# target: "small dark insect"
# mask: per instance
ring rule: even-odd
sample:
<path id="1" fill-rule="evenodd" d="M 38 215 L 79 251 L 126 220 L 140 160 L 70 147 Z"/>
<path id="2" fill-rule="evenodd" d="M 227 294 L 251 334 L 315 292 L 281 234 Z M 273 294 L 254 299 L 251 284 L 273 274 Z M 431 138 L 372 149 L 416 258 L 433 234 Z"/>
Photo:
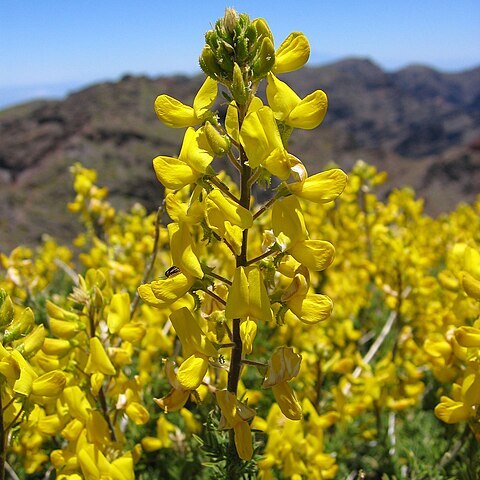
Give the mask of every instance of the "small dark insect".
<path id="1" fill-rule="evenodd" d="M 225 364 L 225 358 L 224 356 L 220 354 L 218 357 L 218 360 L 220 364 Z"/>
<path id="2" fill-rule="evenodd" d="M 172 266 L 166 270 L 165 273 L 165 277 L 168 278 L 173 275 L 180 273 L 180 269 L 176 266 Z"/>

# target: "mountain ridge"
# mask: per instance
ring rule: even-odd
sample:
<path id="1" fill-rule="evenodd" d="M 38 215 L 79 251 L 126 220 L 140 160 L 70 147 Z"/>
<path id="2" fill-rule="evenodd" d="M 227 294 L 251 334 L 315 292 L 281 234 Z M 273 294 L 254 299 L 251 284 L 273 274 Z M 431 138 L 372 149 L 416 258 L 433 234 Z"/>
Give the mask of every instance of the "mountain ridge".
<path id="1" fill-rule="evenodd" d="M 68 167 L 77 161 L 99 170 L 99 183 L 108 185 L 114 205 L 126 207 L 139 200 L 152 210 L 161 200 L 162 190 L 153 173 L 150 160 L 158 154 L 178 155 L 183 129 L 168 129 L 156 119 L 152 104 L 156 96 L 164 92 L 189 104 L 202 82 L 202 76 L 179 75 L 156 77 L 126 75 L 119 80 L 91 85 L 68 95 L 64 100 L 35 101 L 0 111 L 0 249 L 10 249 L 18 243 L 34 244 L 44 232 L 66 240 L 74 233 L 71 216 L 66 212 L 66 204 L 73 196 Z M 349 58 L 326 65 L 310 67 L 281 76 L 301 97 L 319 88 L 328 93 L 329 110 L 323 124 L 313 131 L 294 131 L 288 149 L 303 160 L 311 174 L 333 162 L 348 170 L 359 157 L 389 173 L 390 179 L 384 191 L 404 185 L 414 186 L 419 196 L 425 197 L 427 212 L 435 214 L 452 209 L 459 201 L 472 201 L 480 183 L 480 67 L 461 72 L 446 73 L 421 65 L 408 66 L 393 72 L 387 72 L 369 59 Z M 220 113 L 225 110 L 225 104 L 219 104 Z"/>

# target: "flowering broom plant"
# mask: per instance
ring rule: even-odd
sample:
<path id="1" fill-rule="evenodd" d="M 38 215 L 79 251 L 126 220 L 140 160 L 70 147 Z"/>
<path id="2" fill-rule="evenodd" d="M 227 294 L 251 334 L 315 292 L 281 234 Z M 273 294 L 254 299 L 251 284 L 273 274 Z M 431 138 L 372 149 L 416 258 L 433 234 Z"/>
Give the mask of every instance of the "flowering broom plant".
<path id="1" fill-rule="evenodd" d="M 332 311 L 332 300 L 314 289 L 310 279 L 313 273 L 325 270 L 333 262 L 335 251 L 333 244 L 310 234 L 303 213 L 304 201 L 319 205 L 335 201 L 345 188 L 347 177 L 339 168 L 309 176 L 302 161 L 288 151 L 288 140 L 294 128 L 313 129 L 320 125 L 327 111 L 327 95 L 319 89 L 301 99 L 278 75 L 301 68 L 308 61 L 310 50 L 308 40 L 303 33 L 293 32 L 275 49 L 273 35 L 264 19 L 253 19 L 228 8 L 225 14 L 205 36 L 206 43 L 200 56 L 200 65 L 206 76 L 190 107 L 163 93 L 155 100 L 155 111 L 160 121 L 173 128 L 187 128 L 178 157 L 158 156 L 152 161 L 156 176 L 165 189 L 165 206 L 171 221 L 168 226 L 172 264 L 164 276 L 139 287 L 139 296 L 150 306 L 171 312 L 169 318 L 182 347 L 179 365 L 169 358 L 164 365 L 171 390 L 155 402 L 168 413 L 180 410 L 190 398 L 199 398 L 198 389 L 205 385 L 214 397 L 221 414 L 219 428 L 230 432 L 227 470 L 234 479 L 236 465 L 253 457 L 251 425 L 256 412 L 239 394 L 239 385 L 247 368 L 257 368 L 263 377 L 262 388 L 271 390 L 283 416 L 301 422 L 302 408 L 291 385 L 300 370 L 302 356 L 289 345 L 278 345 L 266 364 L 255 360 L 255 337 L 259 327 L 274 330 L 290 319 L 312 325 L 328 319 Z M 269 200 L 261 206 L 256 205 L 252 192 L 257 184 L 278 185 L 268 188 Z M 237 182 L 227 179 L 217 159 L 225 159 L 236 172 Z M 221 118 L 215 109 L 220 97 L 227 106 L 225 118 Z M 266 104 L 256 94 L 262 81 L 266 82 Z"/>

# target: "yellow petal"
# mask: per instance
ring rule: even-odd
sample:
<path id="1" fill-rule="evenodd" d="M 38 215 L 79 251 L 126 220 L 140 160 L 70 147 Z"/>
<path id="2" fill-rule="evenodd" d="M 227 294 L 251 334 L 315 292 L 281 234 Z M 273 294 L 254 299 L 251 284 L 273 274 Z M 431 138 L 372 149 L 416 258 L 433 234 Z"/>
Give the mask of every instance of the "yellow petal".
<path id="1" fill-rule="evenodd" d="M 225 315 L 227 319 L 252 317 L 259 320 L 270 321 L 273 315 L 271 310 L 269 296 L 264 284 L 260 269 L 256 266 L 238 267 L 235 272 L 233 282 L 228 294 Z"/>
<path id="2" fill-rule="evenodd" d="M 187 276 L 180 272 L 176 274 L 172 275 L 165 279 L 162 279 L 151 282 L 151 289 L 156 298 L 168 305 L 176 301 L 188 292 L 194 281 L 193 277 Z"/>
<path id="3" fill-rule="evenodd" d="M 116 371 L 107 354 L 104 349 L 103 345 L 97 337 L 90 338 L 90 351 L 85 369 L 83 370 L 87 373 L 95 373 L 99 372 L 108 375 L 115 375 Z"/>
<path id="4" fill-rule="evenodd" d="M 250 427 L 247 422 L 242 421 L 234 425 L 234 436 L 237 453 L 242 460 L 247 461 L 251 459 L 253 455 L 252 436 Z"/>
<path id="5" fill-rule="evenodd" d="M 316 91 L 308 95 L 295 106 L 286 120 L 286 124 L 294 128 L 309 129 L 313 129 L 320 125 L 324 119 L 327 112 L 328 104 L 328 100 L 326 94 L 320 90 L 316 90 Z"/>
<path id="6" fill-rule="evenodd" d="M 209 77 L 207 77 L 205 81 L 202 85 L 194 99 L 193 104 L 193 108 L 197 117 L 202 119 L 209 111 L 216 99 L 218 90 L 218 85 L 216 81 Z"/>
<path id="7" fill-rule="evenodd" d="M 243 352 L 248 355 L 252 352 L 253 344 L 257 331 L 257 326 L 256 322 L 247 319 L 242 322 L 240 326 L 240 333 L 242 341 L 243 347 Z"/>
<path id="8" fill-rule="evenodd" d="M 310 269 L 316 271 L 321 271 L 330 266 L 333 261 L 335 254 L 335 249 L 331 243 L 327 241 L 315 240 L 303 240 L 294 244 L 292 248 L 288 251 L 296 260 Z"/>
<path id="9" fill-rule="evenodd" d="M 166 396 L 160 399 L 154 399 L 155 403 L 159 406 L 166 412 L 174 412 L 180 410 L 184 406 L 188 399 L 190 395 L 190 391 L 184 390 L 172 389 Z"/>
<path id="10" fill-rule="evenodd" d="M 252 213 L 229 198 L 223 195 L 221 191 L 217 189 L 213 189 L 208 195 L 205 202 L 207 216 L 207 220 L 213 214 L 218 214 L 220 212 L 224 221 L 228 221 L 233 225 L 237 225 L 243 230 L 251 227 L 253 223 L 253 218 Z"/>
<path id="11" fill-rule="evenodd" d="M 187 185 L 194 183 L 200 175 L 200 173 L 196 171 L 182 160 L 178 158 L 163 156 L 159 156 L 153 159 L 153 165 L 157 179 L 167 188 L 174 190 L 178 190 Z"/>
<path id="12" fill-rule="evenodd" d="M 49 372 L 39 377 L 33 381 L 32 386 L 32 393 L 36 395 L 51 397 L 58 396 L 63 390 L 65 386 L 66 382 L 66 377 L 64 373 L 59 370 L 54 370 L 56 371 Z"/>
<path id="13" fill-rule="evenodd" d="M 266 376 L 262 385 L 263 388 L 268 388 L 274 385 L 289 381 L 295 377 L 298 374 L 302 358 L 302 356 L 294 352 L 293 348 L 284 346 L 277 349 L 273 354 L 268 363 L 268 367 Z"/>
<path id="14" fill-rule="evenodd" d="M 172 223 L 168 224 L 168 231 L 170 239 L 170 247 L 173 264 L 181 269 L 181 271 L 194 277 L 199 278 L 203 278 L 204 275 L 199 261 L 192 248 L 193 240 L 187 224 Z"/>
<path id="15" fill-rule="evenodd" d="M 462 277 L 462 286 L 464 289 L 466 294 L 470 297 L 480 302 L 480 280 L 475 279 L 473 276 L 468 273 L 464 273 Z"/>
<path id="16" fill-rule="evenodd" d="M 480 329 L 473 327 L 467 326 L 463 326 L 456 329 L 454 333 L 456 340 L 460 346 L 465 347 L 471 347 L 476 348 L 480 347 Z"/>
<path id="17" fill-rule="evenodd" d="M 267 79 L 267 84 L 266 93 L 269 105 L 273 111 L 276 119 L 283 122 L 287 119 L 294 108 L 299 104 L 301 100 L 293 89 L 292 89 L 285 83 L 281 81 L 271 73 L 269 73 Z"/>
<path id="18" fill-rule="evenodd" d="M 275 64 L 272 70 L 273 73 L 277 74 L 284 73 L 296 70 L 300 68 L 308 61 L 310 53 L 310 47 L 306 36 L 300 32 L 292 32 L 282 43 L 275 53 Z"/>
<path id="19" fill-rule="evenodd" d="M 197 322 L 195 318 L 188 308 L 182 307 L 171 314 L 170 319 L 182 345 L 184 357 L 189 357 L 195 353 L 199 353 L 207 357 L 217 357 L 217 350 L 203 332 Z"/>
<path id="20" fill-rule="evenodd" d="M 441 396 L 441 402 L 434 408 L 435 415 L 441 420 L 446 423 L 452 424 L 467 420 L 474 412 L 469 408 L 462 403 L 464 402 L 457 402 L 445 396 Z"/>
<path id="21" fill-rule="evenodd" d="M 316 203 L 326 203 L 335 200 L 343 191 L 346 185 L 347 177 L 345 173 L 339 169 L 331 169 L 308 177 L 304 182 L 296 182 L 288 185 L 290 191 L 297 196 Z"/>
<path id="22" fill-rule="evenodd" d="M 154 108 L 158 118 L 161 121 L 168 126 L 174 128 L 179 128 L 193 126 L 201 122 L 201 120 L 197 117 L 193 108 L 184 104 L 176 99 L 165 94 L 164 94 L 157 97 L 154 104 Z"/>
<path id="23" fill-rule="evenodd" d="M 285 235 L 289 240 L 287 247 L 303 240 L 307 239 L 308 235 L 302 209 L 298 200 L 295 196 L 290 196 L 279 199 L 275 202 L 272 208 L 272 226 L 274 233 L 277 237 L 281 234 Z"/>
<path id="24" fill-rule="evenodd" d="M 202 383 L 208 368 L 208 357 L 202 354 L 196 353 L 186 359 L 182 364 L 177 372 L 177 379 L 183 389 L 188 390 L 195 390 Z"/>
<path id="25" fill-rule="evenodd" d="M 283 382 L 272 386 L 272 391 L 279 406 L 283 414 L 288 418 L 292 420 L 301 420 L 302 416 L 302 410 L 301 406 L 296 397 L 295 392 L 291 388 L 287 382 Z"/>
<path id="26" fill-rule="evenodd" d="M 107 318 L 107 324 L 110 332 L 114 334 L 119 332 L 119 331 L 124 325 L 130 321 L 130 298 L 128 292 L 123 292 L 121 293 L 117 293 L 113 295 L 110 303 L 109 310 Z"/>
<path id="27" fill-rule="evenodd" d="M 296 296 L 286 302 L 289 308 L 300 321 L 309 324 L 314 324 L 329 318 L 333 309 L 333 304 L 330 298 L 324 295 L 318 294 L 310 294 L 303 298 Z"/>
<path id="28" fill-rule="evenodd" d="M 252 112 L 247 115 L 242 125 L 240 133 L 240 140 L 245 149 L 248 158 L 249 164 L 253 169 L 263 164 L 276 148 L 284 149 L 275 119 L 273 111 L 268 107 L 263 107 L 258 110 Z"/>
<path id="29" fill-rule="evenodd" d="M 147 304 L 153 307 L 161 308 L 166 306 L 167 304 L 156 297 L 153 292 L 150 284 L 141 284 L 137 289 L 139 295 L 142 300 Z"/>
<path id="30" fill-rule="evenodd" d="M 196 131 L 192 127 L 186 130 L 180 154 L 179 159 L 184 162 L 195 171 L 204 174 L 207 168 L 213 160 L 213 155 L 210 151 L 210 148 L 203 127 Z"/>
<path id="31" fill-rule="evenodd" d="M 125 412 L 130 419 L 137 425 L 144 425 L 149 420 L 150 416 L 148 410 L 142 405 L 137 402 L 131 402 L 126 406 Z"/>

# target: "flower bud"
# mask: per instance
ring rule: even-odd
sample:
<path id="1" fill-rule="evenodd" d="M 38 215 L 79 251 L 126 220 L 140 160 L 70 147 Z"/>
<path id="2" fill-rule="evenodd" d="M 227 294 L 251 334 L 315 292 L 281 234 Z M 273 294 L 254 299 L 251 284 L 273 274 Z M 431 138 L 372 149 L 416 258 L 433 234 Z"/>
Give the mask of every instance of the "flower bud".
<path id="1" fill-rule="evenodd" d="M 15 319 L 13 323 L 10 324 L 9 328 L 5 330 L 4 343 L 8 343 L 18 339 L 22 336 L 27 335 L 32 329 L 34 325 L 34 316 L 33 311 L 28 306 L 22 313 L 19 318 Z"/>
<path id="2" fill-rule="evenodd" d="M 8 325 L 13 321 L 14 317 L 14 308 L 10 296 L 6 294 L 3 288 L 0 292 L 0 327 L 4 327 Z"/>
<path id="3" fill-rule="evenodd" d="M 213 152 L 217 156 L 221 156 L 226 154 L 230 150 L 231 146 L 231 142 L 228 136 L 224 135 L 221 135 L 211 123 L 207 121 L 204 126 L 204 130 L 209 145 Z"/>
<path id="4" fill-rule="evenodd" d="M 260 79 L 266 76 L 273 67 L 275 63 L 275 52 L 273 43 L 271 39 L 266 36 L 262 41 L 261 45 L 256 58 L 253 64 L 253 70 L 255 79 Z"/>
<path id="5" fill-rule="evenodd" d="M 214 53 L 210 45 L 205 45 L 202 51 L 201 55 L 199 59 L 199 63 L 201 68 L 206 75 L 216 80 L 219 80 L 223 78 L 223 73 L 217 61 Z"/>
<path id="6" fill-rule="evenodd" d="M 234 98 L 238 105 L 245 105 L 247 102 L 249 94 L 248 88 L 246 86 L 244 81 L 242 72 L 238 64 L 235 62 L 233 70 L 233 80 L 231 90 Z"/>

